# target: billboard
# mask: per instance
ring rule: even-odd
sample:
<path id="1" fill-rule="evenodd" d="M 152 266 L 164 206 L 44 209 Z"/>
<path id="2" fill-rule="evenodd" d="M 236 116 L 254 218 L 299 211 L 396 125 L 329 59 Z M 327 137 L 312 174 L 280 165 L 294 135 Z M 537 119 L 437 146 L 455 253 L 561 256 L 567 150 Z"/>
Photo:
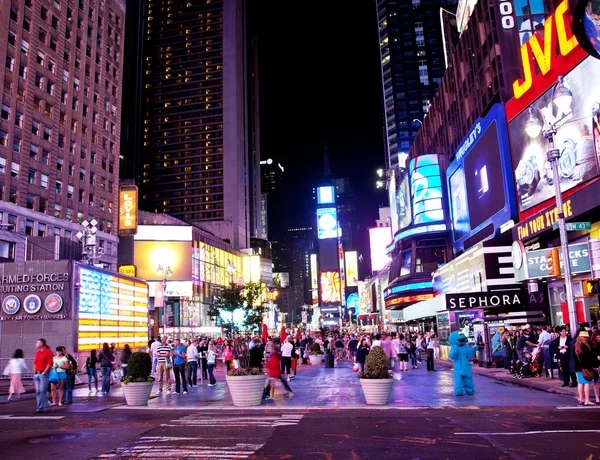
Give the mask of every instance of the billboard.
<path id="1" fill-rule="evenodd" d="M 166 278 L 170 281 L 192 281 L 192 249 L 191 242 L 179 241 L 134 241 L 134 264 L 137 268 L 137 273 L 139 278 L 149 281 L 163 281 L 163 275 L 157 272 L 158 266 L 161 265 L 165 271 L 169 267 L 172 271 L 172 275 Z"/>
<path id="2" fill-rule="evenodd" d="M 337 212 L 335 207 L 331 207 L 329 208 L 317 208 L 317 215 L 318 239 L 338 238 L 338 233 Z"/>
<path id="3" fill-rule="evenodd" d="M 328 204 L 335 204 L 335 188 L 332 186 L 322 186 L 317 188 L 317 202 L 319 205 Z"/>
<path id="4" fill-rule="evenodd" d="M 9 263 L 0 264 L 0 303 L 2 307 L 0 311 L 0 321 L 19 321 L 60 320 L 72 318 L 71 288 L 72 284 L 72 262 L 67 260 L 58 261 L 36 261 Z"/>
<path id="5" fill-rule="evenodd" d="M 77 351 L 96 349 L 101 348 L 104 342 L 115 343 L 119 349 L 128 343 L 131 347 L 146 347 L 148 340 L 148 287 L 146 283 L 118 275 L 77 265 L 77 281 L 79 285 L 77 296 L 77 313 L 79 317 Z"/>
<path id="6" fill-rule="evenodd" d="M 346 286 L 351 287 L 357 286 L 358 278 L 358 253 L 355 251 L 346 251 L 345 254 L 345 266 Z"/>
<path id="7" fill-rule="evenodd" d="M 118 236 L 133 236 L 137 233 L 138 217 L 138 188 L 134 185 L 123 184 L 119 190 L 119 219 Z"/>
<path id="8" fill-rule="evenodd" d="M 341 280 L 339 272 L 321 272 L 320 276 L 321 292 L 321 301 L 323 305 L 327 305 L 337 303 L 341 303 L 342 299 L 341 294 Z"/>
<path id="9" fill-rule="evenodd" d="M 317 254 L 310 254 L 310 262 L 311 284 L 311 289 L 318 289 L 318 275 L 317 258 Z"/>
<path id="10" fill-rule="evenodd" d="M 516 208 L 507 128 L 505 112 L 502 104 L 495 104 L 485 117 L 479 119 L 462 142 L 452 163 L 448 166 L 447 175 L 453 239 L 455 252 L 464 251 L 466 239 L 472 244 L 495 237 L 500 231 L 500 226 L 516 216 Z M 490 225 L 494 228 L 483 235 L 475 242 L 471 237 Z"/>
<path id="11" fill-rule="evenodd" d="M 410 176 L 410 187 L 413 223 L 417 225 L 430 223 L 444 221 L 443 202 L 443 197 L 439 161 L 439 157 L 435 154 L 427 154 L 412 159 L 409 166 Z"/>
<path id="12" fill-rule="evenodd" d="M 566 97 L 552 99 L 553 88 L 549 89 L 510 122 L 510 135 L 517 188 L 517 200 L 522 219 L 535 212 L 537 206 L 555 197 L 552 171 L 545 155 L 549 149 L 548 142 L 543 136 L 542 128 L 552 122 L 558 130 L 554 137 L 555 147 L 561 154 L 557 162 L 561 192 L 565 192 L 599 175 L 598 157 L 600 150 L 600 138 L 598 130 L 594 126 L 590 111 L 593 106 L 600 104 L 600 86 L 589 83 L 600 79 L 600 61 L 590 57 L 586 59 L 565 76 L 559 85 L 560 93 Z"/>
<path id="13" fill-rule="evenodd" d="M 359 310 L 360 314 L 366 314 L 371 312 L 371 296 L 369 288 L 365 282 L 358 282 Z"/>
<path id="14" fill-rule="evenodd" d="M 474 7 L 477 3 L 477 0 L 459 0 L 457 7 L 456 14 L 458 32 L 462 33 L 467 27 L 468 22 L 473 12 Z"/>
<path id="15" fill-rule="evenodd" d="M 386 254 L 386 248 L 392 241 L 391 227 L 377 227 L 369 229 L 371 268 L 373 273 L 380 271 L 385 265 L 391 261 L 391 257 Z"/>

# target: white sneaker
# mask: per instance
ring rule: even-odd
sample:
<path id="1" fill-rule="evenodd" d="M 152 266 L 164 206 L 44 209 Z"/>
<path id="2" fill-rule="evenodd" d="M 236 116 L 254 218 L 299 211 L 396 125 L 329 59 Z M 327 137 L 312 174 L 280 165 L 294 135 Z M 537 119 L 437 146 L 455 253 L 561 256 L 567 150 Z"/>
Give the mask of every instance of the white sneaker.
<path id="1" fill-rule="evenodd" d="M 183 394 L 187 394 L 188 392 L 187 391 L 183 391 Z"/>
<path id="2" fill-rule="evenodd" d="M 167 392 L 167 395 L 170 395 L 175 393 L 171 390 Z"/>
<path id="3" fill-rule="evenodd" d="M 157 396 L 159 396 L 163 394 L 163 393 L 162 391 L 158 391 L 154 394 Z"/>

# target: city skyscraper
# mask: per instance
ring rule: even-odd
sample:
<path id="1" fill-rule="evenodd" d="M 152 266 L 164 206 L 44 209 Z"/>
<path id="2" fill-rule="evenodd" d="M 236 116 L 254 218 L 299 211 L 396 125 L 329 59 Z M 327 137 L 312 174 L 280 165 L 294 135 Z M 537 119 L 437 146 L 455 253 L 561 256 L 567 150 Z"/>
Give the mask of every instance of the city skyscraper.
<path id="1" fill-rule="evenodd" d="M 381 62 L 385 128 L 386 168 L 399 167 L 399 152 L 408 153 L 443 75 L 445 71 L 444 46 L 442 35 L 440 16 L 440 7 L 453 12 L 456 8 L 456 0 L 413 0 L 406 2 L 391 0 L 377 0 L 377 12 Z"/>
<path id="2" fill-rule="evenodd" d="M 105 253 L 97 261 L 116 268 L 117 238 L 119 158 L 125 4 L 123 0 L 79 0 L 74 2 L 14 0 L 0 4 L 0 28 L 3 38 L 0 56 L 5 65 L 0 72 L 3 99 L 0 118 L 0 256 L 3 261 L 24 260 L 26 237 L 59 236 L 75 240 L 84 220 L 97 222 L 97 247 Z"/>
<path id="3" fill-rule="evenodd" d="M 150 0 L 147 6 L 145 30 L 143 90 L 142 200 L 140 206 L 150 211 L 157 210 L 200 225 L 239 248 L 248 248 L 250 237 L 261 235 L 260 154 L 259 141 L 257 40 L 253 33 L 246 0 L 209 1 Z"/>

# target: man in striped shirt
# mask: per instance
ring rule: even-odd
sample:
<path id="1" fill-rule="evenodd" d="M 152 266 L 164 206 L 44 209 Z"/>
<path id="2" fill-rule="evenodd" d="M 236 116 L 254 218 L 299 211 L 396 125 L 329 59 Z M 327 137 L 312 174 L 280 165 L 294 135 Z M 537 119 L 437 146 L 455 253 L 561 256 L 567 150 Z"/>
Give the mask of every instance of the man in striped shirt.
<path id="1" fill-rule="evenodd" d="M 170 373 L 172 365 L 171 362 L 171 354 L 172 350 L 171 347 L 168 343 L 167 337 L 165 334 L 162 338 L 162 343 L 157 349 L 156 353 L 157 361 L 158 383 L 158 391 L 155 395 L 162 395 L 163 385 L 163 378 L 166 378 L 167 394 L 171 394 L 171 384 Z"/>

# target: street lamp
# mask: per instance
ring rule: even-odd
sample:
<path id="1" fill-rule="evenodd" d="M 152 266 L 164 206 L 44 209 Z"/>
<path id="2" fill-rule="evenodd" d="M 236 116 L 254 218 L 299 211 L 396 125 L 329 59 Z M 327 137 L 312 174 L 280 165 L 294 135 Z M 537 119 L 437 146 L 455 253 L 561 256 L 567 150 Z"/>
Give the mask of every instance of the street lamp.
<path id="1" fill-rule="evenodd" d="M 228 259 L 227 262 L 226 268 L 229 273 L 230 273 L 231 279 L 231 284 L 235 283 L 234 282 L 234 275 L 236 268 L 234 264 Z"/>
<path id="2" fill-rule="evenodd" d="M 571 334 L 574 339 L 577 332 L 577 314 L 573 294 L 571 269 L 570 264 L 567 233 L 566 231 L 562 195 L 560 188 L 560 180 L 557 161 L 560 157 L 560 150 L 555 148 L 554 142 L 554 138 L 557 133 L 556 127 L 554 123 L 548 121 L 548 126 L 543 132 L 544 137 L 548 140 L 549 149 L 546 156 L 552 170 L 556 201 L 560 239 L 563 259 L 565 282 L 565 291 L 569 314 L 569 322 L 571 326 Z M 573 95 L 569 89 L 564 85 L 563 77 L 559 75 L 557 83 L 553 87 L 551 100 L 559 109 L 563 113 L 569 113 Z M 529 117 L 526 122 L 525 130 L 530 137 L 536 137 L 540 134 L 541 126 L 539 119 L 536 120 L 534 112 L 530 109 Z"/>
<path id="3" fill-rule="evenodd" d="M 416 118 L 412 120 L 413 124 L 414 122 L 418 122 L 420 125 L 421 127 L 423 124 L 424 123 L 420 120 Z"/>
<path id="4" fill-rule="evenodd" d="M 166 268 L 166 270 L 164 269 L 162 264 L 159 264 L 157 268 L 157 274 L 162 275 L 163 277 L 163 298 L 166 293 L 167 281 L 167 277 L 171 277 L 173 273 L 169 265 Z"/>

